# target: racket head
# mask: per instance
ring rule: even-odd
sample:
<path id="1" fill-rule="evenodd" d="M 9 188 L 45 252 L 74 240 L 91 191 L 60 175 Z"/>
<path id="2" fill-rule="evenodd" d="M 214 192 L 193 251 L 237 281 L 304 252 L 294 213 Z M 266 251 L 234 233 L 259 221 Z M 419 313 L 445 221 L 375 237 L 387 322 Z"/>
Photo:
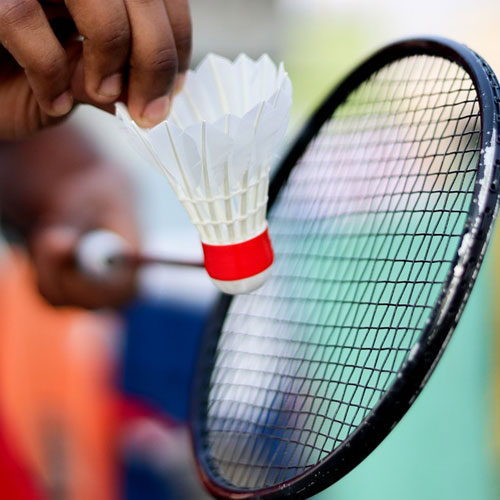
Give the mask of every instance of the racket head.
<path id="1" fill-rule="evenodd" d="M 389 433 L 410 407 L 424 386 L 441 356 L 461 315 L 480 267 L 498 208 L 498 197 L 500 155 L 499 90 L 496 77 L 485 61 L 464 45 L 443 38 L 419 38 L 396 42 L 380 50 L 353 71 L 326 99 L 307 124 L 276 172 L 269 191 L 269 218 L 271 235 L 275 244 L 278 279 L 280 258 L 286 259 L 278 218 L 287 214 L 286 199 L 294 185 L 308 179 L 299 175 L 311 150 L 316 147 L 329 124 L 334 122 L 339 111 L 360 88 L 392 65 L 411 58 L 435 58 L 453 63 L 465 74 L 475 95 L 473 105 L 477 127 L 471 132 L 466 124 L 457 136 L 459 149 L 466 134 L 474 135 L 472 181 L 463 193 L 463 215 L 461 224 L 452 236 L 453 244 L 440 272 L 442 277 L 425 317 L 418 325 L 402 355 L 393 359 L 397 363 L 383 387 L 377 387 L 379 394 L 363 411 L 362 418 L 340 423 L 349 427 L 329 448 L 316 453 L 316 462 L 300 464 L 296 458 L 296 450 L 311 449 L 311 434 L 322 435 L 325 426 L 314 421 L 322 412 L 311 402 L 304 417 L 297 417 L 297 394 L 306 399 L 314 381 L 301 394 L 293 381 L 274 389 L 274 399 L 266 399 L 271 386 L 253 380 L 248 366 L 239 368 L 246 356 L 253 357 L 244 341 L 240 347 L 234 342 L 242 339 L 237 332 L 231 337 L 238 308 L 245 308 L 248 322 L 262 310 L 264 302 L 255 299 L 255 294 L 234 298 L 222 297 L 207 328 L 195 378 L 191 420 L 193 444 L 200 476 L 207 489 L 218 499 L 249 499 L 308 498 L 336 482 L 368 456 Z M 263 373 L 275 369 L 275 379 L 304 379 L 300 364 L 287 367 L 285 375 L 277 362 L 254 366 Z M 263 318 L 258 325 L 257 337 L 274 323 L 284 318 Z M 296 214 L 298 224 L 305 224 L 298 214 L 302 210 L 307 211 L 307 202 L 318 203 L 312 190 Z M 221 389 L 225 386 L 240 389 L 238 402 L 231 401 Z M 336 152 L 324 161 L 334 173 L 339 159 Z M 299 352 L 271 352 L 278 361 Z M 339 360 L 337 364 L 350 369 L 352 362 Z M 335 214 L 327 211 L 321 216 L 334 221 Z M 375 301 L 373 306 L 385 308 L 387 304 Z M 310 366 L 314 361 L 305 355 L 304 362 Z M 269 340 L 264 336 L 253 340 L 258 343 Z M 234 364 L 229 369 L 224 363 L 228 358 Z M 237 443 L 245 433 L 244 446 Z M 258 403 L 258 412 L 251 409 L 253 403 Z M 294 398 L 293 403 L 287 403 L 291 394 Z M 339 408 L 343 401 L 334 401 Z M 282 400 L 276 402 L 278 392 Z M 357 257 L 364 255 L 358 250 Z"/>

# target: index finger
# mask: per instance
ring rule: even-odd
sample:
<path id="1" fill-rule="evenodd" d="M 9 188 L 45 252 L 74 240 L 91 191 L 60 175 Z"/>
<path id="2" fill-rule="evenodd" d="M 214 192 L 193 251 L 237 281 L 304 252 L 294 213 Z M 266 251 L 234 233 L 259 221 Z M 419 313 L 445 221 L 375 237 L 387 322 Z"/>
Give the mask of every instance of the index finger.
<path id="1" fill-rule="evenodd" d="M 123 73 L 130 48 L 130 30 L 128 16 L 123 0 L 65 0 L 68 9 L 72 16 L 80 34 L 84 37 L 83 46 L 83 53 L 85 80 L 85 89 L 88 95 L 98 103 L 109 103 L 117 99 L 122 90 Z"/>
<path id="2" fill-rule="evenodd" d="M 178 65 L 176 45 L 169 19 L 163 0 L 126 0 L 132 35 L 132 44 L 130 58 L 128 95 L 128 108 L 132 117 L 141 126 L 150 128 L 166 118 L 170 105 L 170 94 L 173 88 Z"/>
<path id="3" fill-rule="evenodd" d="M 178 73 L 175 85 L 175 91 L 179 91 L 184 79 L 185 74 L 189 68 L 192 48 L 192 24 L 189 5 L 187 0 L 164 0 L 165 5 L 172 30 L 176 46 L 178 61 Z"/>

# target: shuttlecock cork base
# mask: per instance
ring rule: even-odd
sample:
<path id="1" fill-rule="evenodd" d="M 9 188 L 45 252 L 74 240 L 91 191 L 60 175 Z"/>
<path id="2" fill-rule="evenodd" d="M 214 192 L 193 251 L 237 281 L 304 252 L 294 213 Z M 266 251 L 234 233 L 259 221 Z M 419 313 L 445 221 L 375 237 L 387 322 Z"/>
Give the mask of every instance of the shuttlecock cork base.
<path id="1" fill-rule="evenodd" d="M 224 245 L 213 245 L 202 243 L 205 259 L 205 265 L 207 272 L 219 289 L 228 294 L 248 293 L 258 288 L 266 281 L 270 274 L 274 256 L 270 238 L 267 227 L 264 231 L 255 237 L 239 243 Z"/>
<path id="2" fill-rule="evenodd" d="M 131 119 L 124 104 L 117 105 L 117 115 L 130 133 L 140 154 L 151 159 L 166 177 L 198 231 L 204 252 L 206 270 L 216 285 L 227 294 L 246 293 L 261 286 L 270 274 L 273 261 L 273 253 L 266 219 L 270 166 L 286 132 L 291 104 L 291 83 L 282 63 L 278 69 L 267 55 L 255 61 L 242 54 L 233 62 L 219 56 L 208 55 L 196 70 L 188 72 L 183 90 L 175 97 L 169 118 L 150 130 L 141 129 Z"/>

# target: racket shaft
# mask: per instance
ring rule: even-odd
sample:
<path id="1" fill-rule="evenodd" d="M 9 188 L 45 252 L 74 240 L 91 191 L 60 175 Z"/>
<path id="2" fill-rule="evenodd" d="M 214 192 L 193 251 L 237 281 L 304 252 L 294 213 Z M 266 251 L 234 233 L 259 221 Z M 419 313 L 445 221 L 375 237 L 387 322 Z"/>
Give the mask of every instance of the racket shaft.
<path id="1" fill-rule="evenodd" d="M 146 265 L 157 265 L 191 267 L 203 267 L 203 261 L 181 260 L 172 259 L 165 256 L 150 255 L 134 251 L 124 239 L 116 233 L 106 230 L 96 230 L 88 233 L 81 238 L 75 251 L 74 259 L 77 266 L 83 273 L 96 279 L 106 279 L 112 276 L 112 274 L 124 268 L 133 269 L 137 269 Z"/>
<path id="2" fill-rule="evenodd" d="M 139 268 L 143 266 L 151 265 L 179 266 L 184 267 L 195 267 L 200 268 L 204 267 L 203 261 L 196 261 L 192 260 L 190 261 L 176 260 L 165 257 L 142 254 L 128 254 L 124 253 L 114 255 L 109 258 L 109 262 L 111 266 L 124 266 L 134 268 Z"/>

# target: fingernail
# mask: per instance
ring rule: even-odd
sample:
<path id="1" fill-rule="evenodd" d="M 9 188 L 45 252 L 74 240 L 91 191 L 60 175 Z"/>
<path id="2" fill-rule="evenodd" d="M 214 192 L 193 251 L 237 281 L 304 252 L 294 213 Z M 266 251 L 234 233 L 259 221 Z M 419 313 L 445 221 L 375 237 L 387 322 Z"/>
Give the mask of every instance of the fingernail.
<path id="1" fill-rule="evenodd" d="M 73 98 L 70 91 L 65 91 L 52 101 L 51 109 L 53 116 L 62 116 L 70 112 L 73 106 Z"/>
<path id="2" fill-rule="evenodd" d="M 174 95 L 176 95 L 181 92 L 184 86 L 186 78 L 186 73 L 182 73 L 177 75 L 175 82 L 174 89 Z"/>
<path id="3" fill-rule="evenodd" d="M 122 88 L 122 75 L 118 73 L 107 77 L 102 81 L 99 87 L 97 92 L 104 97 L 116 97 L 120 95 Z"/>
<path id="4" fill-rule="evenodd" d="M 152 101 L 146 106 L 142 115 L 143 121 L 151 125 L 155 125 L 163 120 L 167 117 L 170 107 L 170 96 L 162 96 Z"/>

